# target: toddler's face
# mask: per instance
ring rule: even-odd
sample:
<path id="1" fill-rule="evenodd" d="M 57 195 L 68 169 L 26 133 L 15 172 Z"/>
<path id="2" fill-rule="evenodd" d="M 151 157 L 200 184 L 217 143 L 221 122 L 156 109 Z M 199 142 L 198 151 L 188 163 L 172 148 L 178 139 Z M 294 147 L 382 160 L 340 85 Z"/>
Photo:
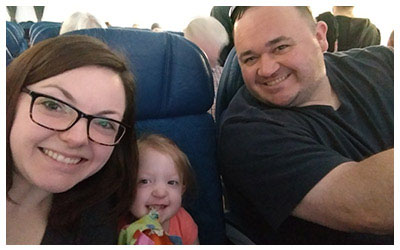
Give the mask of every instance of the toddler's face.
<path id="1" fill-rule="evenodd" d="M 135 199 L 131 207 L 131 212 L 137 219 L 147 214 L 151 208 L 155 208 L 159 212 L 160 218 L 160 222 L 163 226 L 164 230 L 168 230 L 168 222 L 177 212 L 181 206 L 182 195 L 184 191 L 183 182 L 173 161 L 169 155 L 161 153 L 151 148 L 145 148 L 140 151 L 139 158 L 139 166 L 137 184 L 137 190 Z"/>

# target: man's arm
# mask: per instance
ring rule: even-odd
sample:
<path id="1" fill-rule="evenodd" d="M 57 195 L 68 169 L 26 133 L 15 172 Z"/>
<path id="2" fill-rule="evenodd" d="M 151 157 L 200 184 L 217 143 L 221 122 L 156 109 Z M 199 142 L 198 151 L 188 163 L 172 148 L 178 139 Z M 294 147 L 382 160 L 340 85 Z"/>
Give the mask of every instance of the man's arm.
<path id="1" fill-rule="evenodd" d="M 338 230 L 350 232 L 359 232 L 379 234 L 393 234 L 394 224 L 394 149 L 390 149 L 374 155 L 360 162 L 347 162 L 339 165 L 330 172 L 313 187 L 293 211 L 292 214 L 297 217 L 310 221 Z"/>

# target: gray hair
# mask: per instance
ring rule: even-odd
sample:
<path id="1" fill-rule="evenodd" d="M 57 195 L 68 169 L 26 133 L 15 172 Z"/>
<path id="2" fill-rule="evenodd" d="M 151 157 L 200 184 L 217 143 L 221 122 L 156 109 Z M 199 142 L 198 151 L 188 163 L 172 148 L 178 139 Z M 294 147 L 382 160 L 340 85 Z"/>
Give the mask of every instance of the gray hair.
<path id="1" fill-rule="evenodd" d="M 210 16 L 211 17 L 201 17 L 193 19 L 184 30 L 184 37 L 190 40 L 197 38 L 202 38 L 206 40 L 210 41 L 210 43 L 216 43 L 219 47 L 221 49 L 229 43 L 229 38 L 227 33 L 223 25 L 215 18 Z"/>
<path id="2" fill-rule="evenodd" d="M 88 13 L 76 12 L 75 13 L 71 15 L 68 19 L 64 21 L 61 27 L 60 31 L 60 35 L 70 31 L 83 29 L 96 28 L 102 28 L 101 24 L 100 23 L 95 16 L 92 15 Z"/>

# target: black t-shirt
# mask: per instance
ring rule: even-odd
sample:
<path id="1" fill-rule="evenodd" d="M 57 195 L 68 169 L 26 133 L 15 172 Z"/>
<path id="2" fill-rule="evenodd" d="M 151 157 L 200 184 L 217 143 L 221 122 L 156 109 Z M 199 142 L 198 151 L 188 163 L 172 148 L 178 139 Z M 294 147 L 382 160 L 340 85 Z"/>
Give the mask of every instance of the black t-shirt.
<path id="1" fill-rule="evenodd" d="M 335 54 L 325 53 L 325 60 L 328 78 L 342 105 L 336 111 L 328 106 L 316 105 L 304 107 L 284 108 L 277 108 L 265 105 L 253 98 L 244 86 L 236 94 L 222 119 L 218 146 L 223 178 L 226 188 L 232 219 L 236 225 L 258 244 L 356 244 L 393 243 L 393 236 L 379 236 L 363 234 L 350 234 L 331 229 L 290 216 L 291 212 L 303 198 L 328 172 L 341 163 L 351 161 L 360 161 L 372 155 L 393 147 L 394 139 L 393 52 L 385 47 L 376 46 L 365 49 L 356 49 Z"/>
<path id="2" fill-rule="evenodd" d="M 75 229 L 65 230 L 53 229 L 48 226 L 46 229 L 44 236 L 41 243 L 43 245 L 113 245 L 117 244 L 117 219 L 113 216 L 110 217 L 110 205 L 109 201 L 104 201 L 88 209 L 82 214 L 79 225 Z"/>

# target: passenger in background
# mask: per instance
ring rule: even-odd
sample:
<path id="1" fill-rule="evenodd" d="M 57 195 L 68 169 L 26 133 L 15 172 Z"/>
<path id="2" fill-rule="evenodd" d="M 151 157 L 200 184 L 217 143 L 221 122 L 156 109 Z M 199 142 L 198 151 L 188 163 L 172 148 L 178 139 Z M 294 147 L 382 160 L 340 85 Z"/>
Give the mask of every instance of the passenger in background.
<path id="1" fill-rule="evenodd" d="M 68 19 L 64 21 L 61 27 L 60 31 L 60 35 L 71 31 L 83 29 L 97 28 L 101 28 L 103 27 L 97 19 L 96 17 L 88 13 L 76 12 L 75 13 L 71 15 Z"/>
<path id="2" fill-rule="evenodd" d="M 192 20 L 184 30 L 184 37 L 194 43 L 205 53 L 207 57 L 213 73 L 214 88 L 215 96 L 218 88 L 219 81 L 223 68 L 219 65 L 218 61 L 220 53 L 223 47 L 227 45 L 229 41 L 228 35 L 223 26 L 220 22 L 213 17 L 200 17 Z M 213 116 L 215 115 L 215 97 L 214 102 L 212 107 L 210 111 Z"/>
<path id="3" fill-rule="evenodd" d="M 139 156 L 139 168 L 137 177 L 135 198 L 131 207 L 129 216 L 121 219 L 120 224 L 125 230 L 133 221 L 134 227 L 139 226 L 135 224 L 136 221 L 148 215 L 152 209 L 157 211 L 158 217 L 157 221 L 150 227 L 141 228 L 141 234 L 145 229 L 158 228 L 168 235 L 173 244 L 185 244 L 183 245 L 199 244 L 197 236 L 198 230 L 196 224 L 190 215 L 181 205 L 183 195 L 189 195 L 194 193 L 195 178 L 189 161 L 187 157 L 172 140 L 161 135 L 153 134 L 143 136 L 138 140 Z M 132 237 L 138 237 L 139 233 L 135 233 L 135 230 L 129 230 L 135 235 L 128 235 L 124 238 L 132 239 Z M 151 238 L 151 232 L 146 236 Z M 121 232 L 126 234 L 126 231 Z M 166 242 L 169 242 L 168 237 Z"/>
<path id="4" fill-rule="evenodd" d="M 373 45 L 380 45 L 381 37 L 379 29 L 367 18 L 355 18 L 353 12 L 354 6 L 333 6 L 333 13 L 337 20 L 339 29 L 338 44 L 338 51 L 342 51 L 347 50 L 353 48 L 362 48 Z"/>
<path id="5" fill-rule="evenodd" d="M 328 28 L 326 35 L 326 36 L 328 43 L 328 51 L 331 52 L 336 52 L 338 47 L 338 24 L 334 15 L 330 12 L 325 12 L 316 17 L 317 22 L 318 21 L 323 21 L 327 24 Z"/>
<path id="6" fill-rule="evenodd" d="M 162 30 L 161 26 L 157 23 L 153 23 L 151 27 L 151 30 L 155 32 L 161 32 Z"/>
<path id="7" fill-rule="evenodd" d="M 394 244 L 394 52 L 386 46 L 376 46 L 339 53 L 324 53 L 328 46 L 326 39 L 327 25 L 323 22 L 316 23 L 309 8 L 305 6 L 269 7 L 239 6 L 233 11 L 235 48 L 244 83 L 233 98 L 221 119 L 218 147 L 218 155 L 229 206 L 238 228 L 246 231 L 246 235 L 258 244 Z"/>
<path id="8" fill-rule="evenodd" d="M 217 19 L 224 27 L 228 35 L 229 39 L 229 43 L 226 45 L 224 47 L 221 51 L 218 61 L 219 61 L 220 66 L 224 66 L 226 59 L 230 52 L 233 47 L 233 39 L 232 35 L 233 25 L 231 22 L 229 15 L 229 11 L 231 7 L 232 6 L 214 6 L 211 11 L 210 16 L 211 16 Z"/>
<path id="9" fill-rule="evenodd" d="M 132 189 L 138 162 L 134 128 L 135 106 L 135 98 L 133 77 L 125 61 L 97 39 L 88 36 L 70 35 L 48 39 L 33 46 L 14 59 L 7 68 L 6 95 L 7 114 L 6 133 L 7 138 L 6 149 L 6 244 L 117 244 L 117 217 L 128 210 L 133 196 Z"/>
<path id="10" fill-rule="evenodd" d="M 393 30 L 390 35 L 387 45 L 388 46 L 390 46 L 394 48 L 394 30 Z"/>

